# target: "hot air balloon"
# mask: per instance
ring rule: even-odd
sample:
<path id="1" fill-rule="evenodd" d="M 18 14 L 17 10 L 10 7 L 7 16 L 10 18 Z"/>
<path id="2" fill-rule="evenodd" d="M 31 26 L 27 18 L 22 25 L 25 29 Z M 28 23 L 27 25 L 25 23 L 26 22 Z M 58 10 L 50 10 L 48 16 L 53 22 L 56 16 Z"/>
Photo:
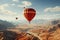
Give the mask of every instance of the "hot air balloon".
<path id="1" fill-rule="evenodd" d="M 16 16 L 16 21 L 18 19 Z"/>
<path id="2" fill-rule="evenodd" d="M 36 13 L 35 9 L 31 8 L 25 8 L 24 13 L 25 18 L 27 19 L 29 23 L 30 23 L 33 18 L 35 17 Z"/>

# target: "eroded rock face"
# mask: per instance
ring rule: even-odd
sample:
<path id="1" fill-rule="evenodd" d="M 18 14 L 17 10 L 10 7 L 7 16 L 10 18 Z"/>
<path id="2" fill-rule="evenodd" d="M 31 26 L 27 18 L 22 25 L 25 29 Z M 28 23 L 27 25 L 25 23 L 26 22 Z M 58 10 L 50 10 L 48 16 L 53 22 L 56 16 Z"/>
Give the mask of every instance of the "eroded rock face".
<path id="1" fill-rule="evenodd" d="M 0 34 L 0 40 L 40 40 L 40 39 L 31 34 L 23 32 L 20 32 L 20 34 L 18 34 L 14 32 L 10 31 L 4 31 L 2 32 L 4 33 L 0 32 L 1 36 Z"/>
<path id="2" fill-rule="evenodd" d="M 21 32 L 9 31 L 0 31 L 0 40 L 56 40 L 60 40 L 60 24 L 58 24 L 58 25 L 53 27 L 51 31 L 51 29 L 47 30 L 41 29 L 36 29 L 30 30 L 30 33 L 26 32 L 28 33 L 24 32 L 19 31 Z M 49 30 L 50 30 L 50 31 L 49 32 Z M 36 35 L 37 35 L 37 36 L 36 37 Z M 40 39 L 40 38 L 41 38 L 42 39 Z"/>
<path id="3" fill-rule="evenodd" d="M 42 39 L 40 40 L 47 40 L 48 39 L 48 35 L 49 35 L 48 31 L 43 29 L 39 29 L 35 30 L 34 29 L 30 31 L 30 32 L 34 33 Z"/>
<path id="4" fill-rule="evenodd" d="M 34 36 L 34 35 L 27 33 L 22 32 L 21 34 L 17 35 L 16 40 L 41 40 L 39 38 Z"/>
<path id="5" fill-rule="evenodd" d="M 56 25 L 56 26 L 51 29 L 53 30 L 50 29 L 48 30 L 40 29 L 34 30 L 34 29 L 30 31 L 30 32 L 34 33 L 39 36 L 42 40 L 60 40 L 60 24 Z M 48 31 L 50 30 L 51 30 L 52 31 Z"/>
<path id="6" fill-rule="evenodd" d="M 60 40 L 60 29 L 59 27 L 56 31 L 50 34 L 48 40 Z"/>

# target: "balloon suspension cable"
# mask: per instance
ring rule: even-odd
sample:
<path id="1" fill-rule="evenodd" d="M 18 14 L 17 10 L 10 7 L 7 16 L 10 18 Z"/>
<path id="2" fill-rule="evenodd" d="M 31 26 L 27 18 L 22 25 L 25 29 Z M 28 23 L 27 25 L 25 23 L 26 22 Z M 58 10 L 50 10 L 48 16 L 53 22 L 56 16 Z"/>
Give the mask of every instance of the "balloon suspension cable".
<path id="1" fill-rule="evenodd" d="M 29 23 L 30 25 L 30 20 Z"/>

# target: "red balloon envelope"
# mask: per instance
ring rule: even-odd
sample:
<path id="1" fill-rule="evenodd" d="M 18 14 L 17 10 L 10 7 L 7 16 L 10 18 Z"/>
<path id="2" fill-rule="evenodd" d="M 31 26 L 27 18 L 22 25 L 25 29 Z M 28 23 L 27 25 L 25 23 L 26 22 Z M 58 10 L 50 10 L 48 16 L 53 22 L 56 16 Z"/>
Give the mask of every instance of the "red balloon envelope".
<path id="1" fill-rule="evenodd" d="M 29 21 L 29 24 L 31 20 L 35 17 L 36 13 L 36 11 L 32 8 L 25 8 L 24 13 L 25 18 Z"/>

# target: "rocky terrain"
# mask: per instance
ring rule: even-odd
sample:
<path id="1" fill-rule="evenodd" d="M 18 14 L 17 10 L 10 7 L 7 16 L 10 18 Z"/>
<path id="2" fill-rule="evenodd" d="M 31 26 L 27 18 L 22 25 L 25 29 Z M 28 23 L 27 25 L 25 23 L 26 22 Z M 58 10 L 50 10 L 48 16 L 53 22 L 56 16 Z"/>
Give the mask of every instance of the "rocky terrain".
<path id="1" fill-rule="evenodd" d="M 18 33 L 10 31 L 0 31 L 0 40 L 41 40 L 39 38 L 31 34 L 23 32 Z"/>
<path id="2" fill-rule="evenodd" d="M 49 30 L 43 29 L 35 29 L 29 31 L 31 32 L 38 36 L 43 40 L 60 40 L 60 24 L 58 24 L 54 26 L 53 27 L 48 29 Z"/>
<path id="3" fill-rule="evenodd" d="M 0 40 L 60 40 L 60 24 L 55 25 L 57 26 L 52 26 L 54 27 L 47 29 L 49 30 L 38 28 L 40 29 L 33 29 L 27 32 L 23 32 L 19 31 L 21 32 L 10 31 L 4 30 L 6 31 L 0 31 Z"/>

